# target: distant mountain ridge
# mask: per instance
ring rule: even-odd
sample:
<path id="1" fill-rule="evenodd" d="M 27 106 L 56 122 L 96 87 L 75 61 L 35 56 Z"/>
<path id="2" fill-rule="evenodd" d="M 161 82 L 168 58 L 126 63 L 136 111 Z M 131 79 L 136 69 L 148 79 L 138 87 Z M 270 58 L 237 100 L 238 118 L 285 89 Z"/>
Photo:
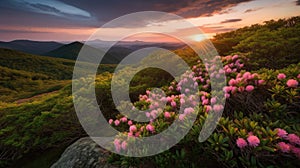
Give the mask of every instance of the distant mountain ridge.
<path id="1" fill-rule="evenodd" d="M 87 51 L 85 54 L 84 52 L 85 56 L 80 60 L 83 61 L 88 62 L 95 63 L 95 57 L 104 54 L 104 56 L 101 63 L 108 64 L 116 64 L 120 62 L 123 58 L 123 57 L 118 54 L 111 55 L 110 53 L 106 53 L 106 54 L 100 49 L 95 48 L 88 45 L 84 45 L 83 43 L 77 41 L 69 44 L 64 45 L 56 49 L 49 52 L 43 54 L 43 55 L 58 58 L 62 58 L 72 60 L 76 60 L 80 52 L 82 47 L 85 46 L 85 51 Z"/>
<path id="2" fill-rule="evenodd" d="M 50 41 L 40 41 L 22 40 L 13 40 L 15 41 L 6 42 L 0 41 L 0 48 L 3 48 L 10 49 L 27 53 L 31 54 L 40 55 L 60 47 L 64 45 L 64 44 L 58 42 Z"/>

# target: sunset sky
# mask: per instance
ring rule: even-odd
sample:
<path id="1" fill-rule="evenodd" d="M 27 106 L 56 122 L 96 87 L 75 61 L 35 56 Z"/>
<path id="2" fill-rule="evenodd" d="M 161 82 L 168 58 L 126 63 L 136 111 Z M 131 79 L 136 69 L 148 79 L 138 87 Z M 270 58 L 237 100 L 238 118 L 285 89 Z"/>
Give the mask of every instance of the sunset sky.
<path id="1" fill-rule="evenodd" d="M 9 41 L 17 39 L 23 39 L 49 41 L 83 41 L 89 38 L 89 36 L 105 23 L 120 16 L 134 12 L 145 11 L 160 11 L 173 13 L 185 18 L 199 28 L 210 38 L 217 33 L 229 31 L 249 25 L 273 19 L 275 20 L 300 15 L 300 0 L 176 0 L 147 0 L 143 1 L 139 0 L 101 0 L 97 1 L 87 0 L 82 1 L 76 0 L 0 0 L 0 18 L 1 22 L 0 29 L 0 41 Z M 118 36 L 120 32 L 132 30 L 138 31 L 144 29 L 151 24 L 154 20 L 131 20 L 117 27 L 112 27 L 101 30 L 102 33 L 101 40 L 110 40 Z M 193 39 L 201 41 L 202 37 L 196 34 L 189 34 L 189 27 L 173 20 L 166 19 L 160 24 L 165 24 L 175 27 L 178 34 L 183 33 Z M 131 40 L 158 41 L 169 41 L 165 38 L 155 38 L 155 36 L 150 34 L 145 34 Z"/>

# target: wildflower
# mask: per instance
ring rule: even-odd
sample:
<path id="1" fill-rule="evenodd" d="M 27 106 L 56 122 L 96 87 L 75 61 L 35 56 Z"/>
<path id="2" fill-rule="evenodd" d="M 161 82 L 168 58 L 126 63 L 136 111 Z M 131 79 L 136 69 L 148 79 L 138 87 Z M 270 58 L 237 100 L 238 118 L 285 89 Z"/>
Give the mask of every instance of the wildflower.
<path id="1" fill-rule="evenodd" d="M 289 142 L 293 144 L 297 144 L 300 145 L 300 140 L 299 136 L 298 136 L 294 134 L 288 134 L 287 139 L 288 141 L 289 139 Z"/>
<path id="2" fill-rule="evenodd" d="M 208 106 L 204 106 L 206 107 L 206 112 L 208 113 L 211 109 L 212 111 L 212 107 L 210 105 L 206 105 Z"/>
<path id="3" fill-rule="evenodd" d="M 290 145 L 289 145 L 284 142 L 279 142 L 277 145 L 280 150 L 285 153 L 289 153 L 290 149 Z"/>
<path id="4" fill-rule="evenodd" d="M 283 129 L 278 128 L 276 129 L 277 131 L 277 135 L 281 138 L 286 138 L 288 133 Z"/>
<path id="5" fill-rule="evenodd" d="M 265 83 L 265 81 L 263 80 L 258 80 L 258 85 L 261 85 Z"/>
<path id="6" fill-rule="evenodd" d="M 133 132 L 137 131 L 137 129 L 135 125 L 131 125 L 129 129 L 131 131 L 129 132 Z"/>
<path id="7" fill-rule="evenodd" d="M 179 118 L 180 121 L 184 120 L 185 114 L 180 114 L 178 118 Z"/>
<path id="8" fill-rule="evenodd" d="M 286 78 L 286 75 L 284 73 L 280 73 L 277 75 L 277 79 L 281 80 Z"/>
<path id="9" fill-rule="evenodd" d="M 190 107 L 185 109 L 184 110 L 184 114 L 189 114 L 195 111 L 194 110 L 194 109 Z"/>
<path id="10" fill-rule="evenodd" d="M 214 98 L 211 98 L 210 102 L 212 103 L 210 104 L 215 104 L 217 101 L 216 97 L 212 97 Z"/>
<path id="11" fill-rule="evenodd" d="M 119 139 L 115 139 L 114 141 L 114 145 L 116 150 L 116 152 L 120 152 L 121 147 L 120 142 L 120 140 Z"/>
<path id="12" fill-rule="evenodd" d="M 171 114 L 168 112 L 164 112 L 164 117 L 168 119 L 169 118 L 171 117 Z"/>
<path id="13" fill-rule="evenodd" d="M 242 138 L 238 138 L 236 142 L 237 146 L 242 149 L 243 148 L 247 146 L 248 145 L 246 141 Z"/>
<path id="14" fill-rule="evenodd" d="M 260 144 L 260 141 L 258 137 L 253 135 L 249 135 L 251 136 L 248 136 L 247 140 L 249 144 L 249 146 L 256 147 Z"/>
<path id="15" fill-rule="evenodd" d="M 243 92 L 245 90 L 244 86 L 240 86 L 238 89 L 239 92 Z"/>
<path id="16" fill-rule="evenodd" d="M 225 98 L 230 98 L 230 94 L 226 93 L 225 94 Z"/>
<path id="17" fill-rule="evenodd" d="M 246 91 L 249 92 L 253 91 L 254 90 L 254 86 L 250 85 L 249 84 L 246 88 Z"/>
<path id="18" fill-rule="evenodd" d="M 291 79 L 289 79 L 286 84 L 287 84 L 288 87 L 295 88 L 299 85 L 298 84 L 297 80 Z"/>
<path id="19" fill-rule="evenodd" d="M 185 102 L 185 101 L 182 97 L 180 100 L 180 104 L 184 104 Z"/>
<path id="20" fill-rule="evenodd" d="M 234 55 L 232 58 L 232 60 L 234 60 L 238 59 L 239 56 L 238 55 Z"/>
<path id="21" fill-rule="evenodd" d="M 121 148 L 124 150 L 126 150 L 127 146 L 127 142 L 125 141 L 123 141 L 121 145 Z"/>
<path id="22" fill-rule="evenodd" d="M 202 105 L 206 105 L 210 102 L 209 101 L 208 99 L 204 99 L 202 102 Z"/>
<path id="23" fill-rule="evenodd" d="M 151 132 L 154 132 L 155 129 L 153 128 L 155 127 L 150 124 L 149 123 L 146 127 L 146 131 L 147 130 Z"/>
<path id="24" fill-rule="evenodd" d="M 126 117 L 122 117 L 121 120 L 123 122 L 127 122 L 127 118 Z"/>
<path id="25" fill-rule="evenodd" d="M 236 83 L 235 79 L 230 79 L 228 83 L 228 84 L 232 86 L 235 85 L 236 85 L 237 81 Z"/>
<path id="26" fill-rule="evenodd" d="M 293 154 L 294 153 L 296 156 L 296 157 L 300 159 L 300 148 L 296 148 L 298 147 L 291 146 L 291 150 Z"/>
<path id="27" fill-rule="evenodd" d="M 120 122 L 119 120 L 115 120 L 114 122 L 115 126 L 117 126 L 121 123 Z"/>
<path id="28" fill-rule="evenodd" d="M 171 105 L 174 109 L 176 107 L 176 103 L 177 102 L 173 101 L 172 100 Z"/>
<path id="29" fill-rule="evenodd" d="M 216 112 L 221 112 L 223 109 L 223 105 L 214 104 L 216 105 L 213 106 L 213 110 Z"/>

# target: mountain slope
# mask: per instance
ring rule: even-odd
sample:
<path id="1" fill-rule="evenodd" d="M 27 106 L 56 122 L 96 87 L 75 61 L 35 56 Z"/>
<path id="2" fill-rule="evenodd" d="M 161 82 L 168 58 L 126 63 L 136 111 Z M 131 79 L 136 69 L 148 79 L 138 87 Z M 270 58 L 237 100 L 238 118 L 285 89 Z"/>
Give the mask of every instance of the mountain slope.
<path id="1" fill-rule="evenodd" d="M 72 42 L 72 43 L 62 46 L 54 50 L 44 54 L 43 55 L 49 56 L 57 58 L 61 58 L 73 60 L 76 60 L 81 49 L 84 45 L 83 43 L 77 42 Z M 87 51 L 86 56 L 87 57 L 84 57 L 82 61 L 94 63 L 94 58 L 100 55 L 101 54 L 103 54 L 103 51 L 87 45 L 85 45 L 85 51 Z M 112 55 L 108 53 L 107 52 L 103 58 L 101 63 L 106 64 L 116 64 L 123 58 L 119 58 L 115 55 L 117 54 Z"/>
<path id="2" fill-rule="evenodd" d="M 36 41 L 24 40 L 13 40 L 15 41 L 7 42 L 0 42 L 0 48 L 5 48 L 20 51 L 32 54 L 42 54 L 48 52 L 57 48 L 63 46 L 63 44 L 56 42 L 49 41 L 49 42 Z"/>

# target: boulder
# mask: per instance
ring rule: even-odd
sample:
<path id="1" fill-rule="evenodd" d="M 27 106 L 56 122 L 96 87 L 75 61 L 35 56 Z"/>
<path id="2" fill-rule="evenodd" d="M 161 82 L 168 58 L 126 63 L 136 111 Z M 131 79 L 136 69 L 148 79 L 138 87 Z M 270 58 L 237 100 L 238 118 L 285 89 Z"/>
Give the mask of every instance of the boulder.
<path id="1" fill-rule="evenodd" d="M 67 148 L 64 152 L 59 160 L 50 167 L 53 168 L 115 168 L 117 167 L 112 165 L 108 163 L 107 162 L 107 158 L 109 157 L 110 153 L 102 148 L 90 138 L 89 137 L 85 137 L 80 139 Z"/>

